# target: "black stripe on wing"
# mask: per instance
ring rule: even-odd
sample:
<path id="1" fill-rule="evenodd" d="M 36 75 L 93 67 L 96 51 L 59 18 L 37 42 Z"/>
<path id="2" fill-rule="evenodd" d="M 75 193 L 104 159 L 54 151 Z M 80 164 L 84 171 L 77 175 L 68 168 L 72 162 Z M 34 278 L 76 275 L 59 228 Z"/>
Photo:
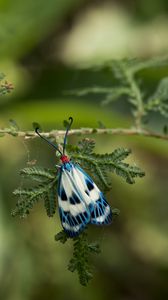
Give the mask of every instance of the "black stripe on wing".
<path id="1" fill-rule="evenodd" d="M 112 221 L 112 213 L 111 209 L 104 196 L 101 192 L 100 194 L 100 197 L 94 204 L 90 205 L 91 219 L 91 224 L 102 225 L 107 225 L 111 223 Z"/>
<path id="2" fill-rule="evenodd" d="M 60 217 L 62 225 L 67 234 L 72 238 L 79 235 L 80 233 L 86 226 L 89 223 L 90 219 L 90 215 L 89 211 L 86 211 L 82 213 L 80 213 L 75 216 L 74 216 L 68 211 L 65 212 L 62 208 L 59 208 Z"/>

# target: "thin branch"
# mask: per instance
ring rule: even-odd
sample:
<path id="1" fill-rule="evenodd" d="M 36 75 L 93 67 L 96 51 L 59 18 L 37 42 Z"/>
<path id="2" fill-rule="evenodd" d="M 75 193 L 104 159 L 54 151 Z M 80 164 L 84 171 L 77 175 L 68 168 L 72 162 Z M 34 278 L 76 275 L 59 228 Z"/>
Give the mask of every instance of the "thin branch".
<path id="1" fill-rule="evenodd" d="M 71 129 L 68 134 L 71 135 L 89 135 L 96 134 L 100 135 L 103 134 L 115 135 L 128 136 L 140 136 L 151 137 L 160 139 L 164 140 L 168 140 L 168 135 L 159 133 L 156 132 L 143 129 L 131 128 L 85 128 L 81 128 L 79 129 Z M 1 136 L 7 134 L 22 137 L 26 139 L 29 139 L 38 137 L 36 133 L 33 131 L 13 131 L 12 129 L 8 128 L 6 129 L 0 129 L 0 134 Z M 65 135 L 65 130 L 53 130 L 49 132 L 45 132 L 41 133 L 41 135 L 47 138 L 57 138 Z"/>
<path id="2" fill-rule="evenodd" d="M 140 128 L 141 124 L 141 120 L 144 114 L 143 100 L 142 99 L 141 92 L 138 86 L 138 85 L 132 75 L 132 82 L 130 79 L 130 86 L 132 90 L 132 92 L 135 98 L 136 98 L 137 104 L 137 109 L 134 113 L 135 117 L 135 123 L 137 128 Z"/>
<path id="3" fill-rule="evenodd" d="M 134 112 L 135 121 L 135 125 L 138 130 L 141 130 L 141 121 L 144 114 L 144 106 L 142 97 L 140 88 L 139 87 L 135 79 L 135 74 L 128 68 L 127 70 L 121 61 L 121 67 L 124 75 L 128 84 L 129 85 L 132 92 L 133 98 L 137 99 L 135 100 L 137 101 L 130 101 L 136 108 Z"/>

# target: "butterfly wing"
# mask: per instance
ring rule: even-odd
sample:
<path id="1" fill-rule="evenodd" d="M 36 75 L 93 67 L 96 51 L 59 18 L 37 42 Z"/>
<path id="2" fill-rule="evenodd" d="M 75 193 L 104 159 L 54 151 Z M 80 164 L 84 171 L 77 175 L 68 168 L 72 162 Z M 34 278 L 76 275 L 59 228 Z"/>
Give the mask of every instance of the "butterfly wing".
<path id="1" fill-rule="evenodd" d="M 70 237 L 74 237 L 78 235 L 85 227 L 89 222 L 90 220 L 90 212 L 87 205 L 86 204 L 83 196 L 80 192 L 80 189 L 77 182 L 75 182 L 74 175 L 74 165 L 70 163 L 66 163 L 61 167 L 58 188 L 58 195 L 59 211 L 62 225 L 64 229 Z"/>
<path id="2" fill-rule="evenodd" d="M 98 225 L 109 224 L 112 222 L 112 213 L 111 209 L 104 196 L 97 186 L 90 177 L 80 166 L 76 164 L 74 170 L 74 178 L 76 182 L 78 182 L 80 189 L 85 195 L 84 200 L 86 204 L 89 208 L 90 214 L 90 223 Z"/>
<path id="3" fill-rule="evenodd" d="M 62 165 L 60 173 L 60 177 L 58 187 L 58 195 L 59 211 L 62 225 L 64 229 L 70 237 L 75 237 L 85 228 L 88 223 L 96 224 L 97 225 L 110 224 L 112 220 L 112 211 L 103 194 L 98 188 L 97 186 L 90 177 L 78 164 L 67 163 Z"/>

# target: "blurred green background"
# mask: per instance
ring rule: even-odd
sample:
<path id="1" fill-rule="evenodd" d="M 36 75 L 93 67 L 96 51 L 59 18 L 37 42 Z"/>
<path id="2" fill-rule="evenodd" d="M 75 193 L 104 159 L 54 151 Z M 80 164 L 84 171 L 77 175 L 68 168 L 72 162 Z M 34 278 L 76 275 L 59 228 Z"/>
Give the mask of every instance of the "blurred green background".
<path id="1" fill-rule="evenodd" d="M 131 186 L 116 176 L 112 175 L 113 189 L 107 196 L 112 206 L 121 209 L 121 214 L 109 228 L 90 228 L 90 238 L 99 240 L 103 252 L 94 259 L 94 278 L 87 288 L 80 286 L 76 275 L 69 272 L 66 267 L 72 251 L 70 243 L 64 245 L 54 242 L 54 235 L 61 229 L 59 216 L 49 219 L 46 215 L 42 204 L 38 204 L 26 220 L 12 219 L 10 211 L 16 205 L 12 192 L 16 187 L 24 185 L 19 175 L 19 170 L 24 167 L 32 160 L 37 160 L 37 165 L 52 167 L 55 162 L 54 152 L 46 145 L 42 145 L 38 139 L 30 141 L 6 136 L 0 140 L 0 161 L 1 165 L 0 178 L 0 300 L 93 299 L 99 300 L 111 298 L 117 300 L 168 299 L 168 239 L 167 170 L 167 142 L 140 137 L 93 136 L 96 140 L 96 151 L 100 153 L 110 152 L 117 147 L 127 147 L 133 149 L 132 162 L 136 162 L 146 172 L 146 176 Z M 0 127 L 5 127 L 11 118 L 15 119 L 22 130 L 31 129 L 33 120 L 39 122 L 45 131 L 55 128 L 63 128 L 62 121 L 70 116 L 74 117 L 74 128 L 96 126 L 99 119 L 108 127 L 122 127 L 131 124 L 128 104 L 122 103 L 114 108 L 100 106 L 101 97 L 90 96 L 81 98 L 66 95 L 65 91 L 94 84 L 109 85 L 113 82 L 110 73 L 106 71 L 79 70 L 78 65 L 90 65 L 110 59 L 126 57 L 150 57 L 166 53 L 168 46 L 168 0 L 117 1 L 51 0 L 47 1 L 0 0 L 0 71 L 6 74 L 8 80 L 14 84 L 15 90 L 7 96 L 0 97 Z M 155 87 L 159 79 L 168 73 L 168 68 L 145 70 L 141 75 L 147 86 Z M 151 128 L 161 127 L 167 121 L 155 115 L 149 124 Z M 80 137 L 70 137 L 70 142 L 76 144 Z"/>

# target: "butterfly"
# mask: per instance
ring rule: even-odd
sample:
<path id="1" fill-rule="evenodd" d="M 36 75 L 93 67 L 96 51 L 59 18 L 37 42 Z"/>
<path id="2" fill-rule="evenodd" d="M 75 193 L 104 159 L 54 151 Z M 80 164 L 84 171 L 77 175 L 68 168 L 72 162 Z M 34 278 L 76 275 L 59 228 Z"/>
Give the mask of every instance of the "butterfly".
<path id="1" fill-rule="evenodd" d="M 58 194 L 59 215 L 61 220 L 62 226 L 67 235 L 71 238 L 78 236 L 85 228 L 89 223 L 99 225 L 109 225 L 112 221 L 112 211 L 103 193 L 99 189 L 92 179 L 78 164 L 71 161 L 69 157 L 65 155 L 65 151 L 67 139 L 67 136 L 73 122 L 73 118 L 70 116 L 69 121 L 64 138 L 63 146 L 63 150 L 62 152 L 50 141 L 44 137 L 38 132 L 39 128 L 34 129 L 38 135 L 52 146 L 61 154 L 60 159 L 62 163 L 59 167 Z"/>

